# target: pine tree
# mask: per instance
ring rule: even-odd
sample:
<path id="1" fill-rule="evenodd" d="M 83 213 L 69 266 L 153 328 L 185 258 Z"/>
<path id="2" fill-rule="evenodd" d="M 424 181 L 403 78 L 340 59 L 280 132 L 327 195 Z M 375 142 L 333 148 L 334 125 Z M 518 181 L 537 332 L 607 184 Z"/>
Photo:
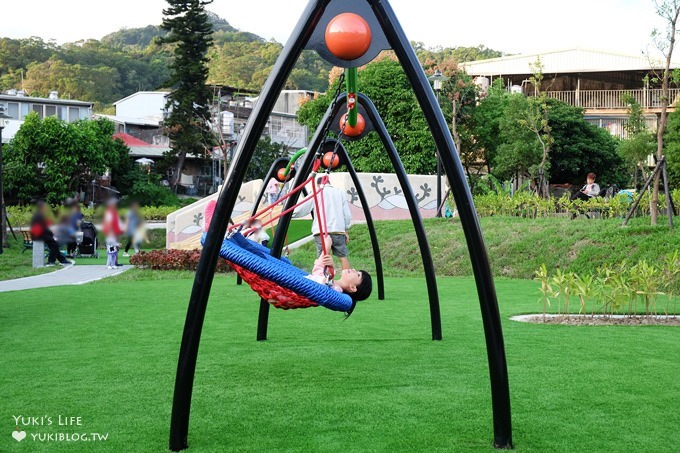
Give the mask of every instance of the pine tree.
<path id="1" fill-rule="evenodd" d="M 166 107 L 170 111 L 165 125 L 172 143 L 172 150 L 169 156 L 175 158 L 175 173 L 171 185 L 175 188 L 179 180 L 187 153 L 201 156 L 212 139 L 206 125 L 210 112 L 210 92 L 206 84 L 208 73 L 208 64 L 207 52 L 212 44 L 212 27 L 205 7 L 213 0 L 166 0 L 170 7 L 163 10 L 164 18 L 161 27 L 169 33 L 163 39 L 164 43 L 175 44 L 174 57 L 170 65 L 172 73 L 168 83 L 172 88 Z"/>

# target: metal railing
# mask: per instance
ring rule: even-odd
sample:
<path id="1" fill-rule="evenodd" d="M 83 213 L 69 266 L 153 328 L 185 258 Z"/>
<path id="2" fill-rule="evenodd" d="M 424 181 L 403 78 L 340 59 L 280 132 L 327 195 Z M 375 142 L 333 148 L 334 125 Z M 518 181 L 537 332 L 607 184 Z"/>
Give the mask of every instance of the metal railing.
<path id="1" fill-rule="evenodd" d="M 550 91 L 546 92 L 547 96 L 569 104 L 587 109 L 625 109 L 628 107 L 623 99 L 625 95 L 631 96 L 645 109 L 661 108 L 662 100 L 662 89 L 632 89 L 630 90 L 591 90 L 569 91 Z M 669 106 L 674 107 L 680 102 L 680 88 L 673 88 L 669 90 Z"/>

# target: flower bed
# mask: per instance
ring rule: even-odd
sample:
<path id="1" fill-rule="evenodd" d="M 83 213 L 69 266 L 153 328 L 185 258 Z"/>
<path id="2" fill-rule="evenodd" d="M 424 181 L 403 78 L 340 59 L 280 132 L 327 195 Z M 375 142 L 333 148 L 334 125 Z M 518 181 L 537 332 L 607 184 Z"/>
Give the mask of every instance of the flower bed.
<path id="1" fill-rule="evenodd" d="M 130 264 L 134 265 L 139 268 L 143 268 L 157 270 L 196 270 L 200 256 L 201 251 L 197 249 L 191 250 L 181 250 L 172 249 L 168 250 L 155 250 L 147 252 L 143 251 L 130 257 Z M 225 273 L 231 270 L 224 260 L 219 259 L 217 265 L 217 272 Z"/>

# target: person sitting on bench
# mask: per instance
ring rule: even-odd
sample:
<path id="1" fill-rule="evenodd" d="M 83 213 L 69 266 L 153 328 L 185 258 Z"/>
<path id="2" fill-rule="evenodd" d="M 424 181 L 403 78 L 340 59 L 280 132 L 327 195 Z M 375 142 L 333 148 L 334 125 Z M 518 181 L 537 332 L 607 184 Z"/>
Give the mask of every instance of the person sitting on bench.
<path id="1" fill-rule="evenodd" d="M 585 185 L 577 192 L 572 195 L 571 200 L 578 200 L 576 199 L 587 201 L 594 197 L 599 196 L 600 192 L 600 186 L 595 182 L 596 178 L 596 174 L 592 172 L 587 174 L 587 181 Z"/>

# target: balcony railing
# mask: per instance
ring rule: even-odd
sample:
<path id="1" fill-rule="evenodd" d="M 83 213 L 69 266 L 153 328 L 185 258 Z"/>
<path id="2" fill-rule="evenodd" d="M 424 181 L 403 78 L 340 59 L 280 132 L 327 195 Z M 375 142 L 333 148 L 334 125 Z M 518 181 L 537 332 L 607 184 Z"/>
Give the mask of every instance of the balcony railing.
<path id="1" fill-rule="evenodd" d="M 624 103 L 623 98 L 626 94 L 632 97 L 645 109 L 650 109 L 661 108 L 662 98 L 662 89 L 632 89 L 630 90 L 591 90 L 569 91 L 550 91 L 546 92 L 548 97 L 557 99 L 568 104 L 585 108 L 586 109 L 626 109 L 628 106 Z M 680 88 L 673 88 L 669 90 L 669 106 L 674 107 L 680 102 Z"/>

